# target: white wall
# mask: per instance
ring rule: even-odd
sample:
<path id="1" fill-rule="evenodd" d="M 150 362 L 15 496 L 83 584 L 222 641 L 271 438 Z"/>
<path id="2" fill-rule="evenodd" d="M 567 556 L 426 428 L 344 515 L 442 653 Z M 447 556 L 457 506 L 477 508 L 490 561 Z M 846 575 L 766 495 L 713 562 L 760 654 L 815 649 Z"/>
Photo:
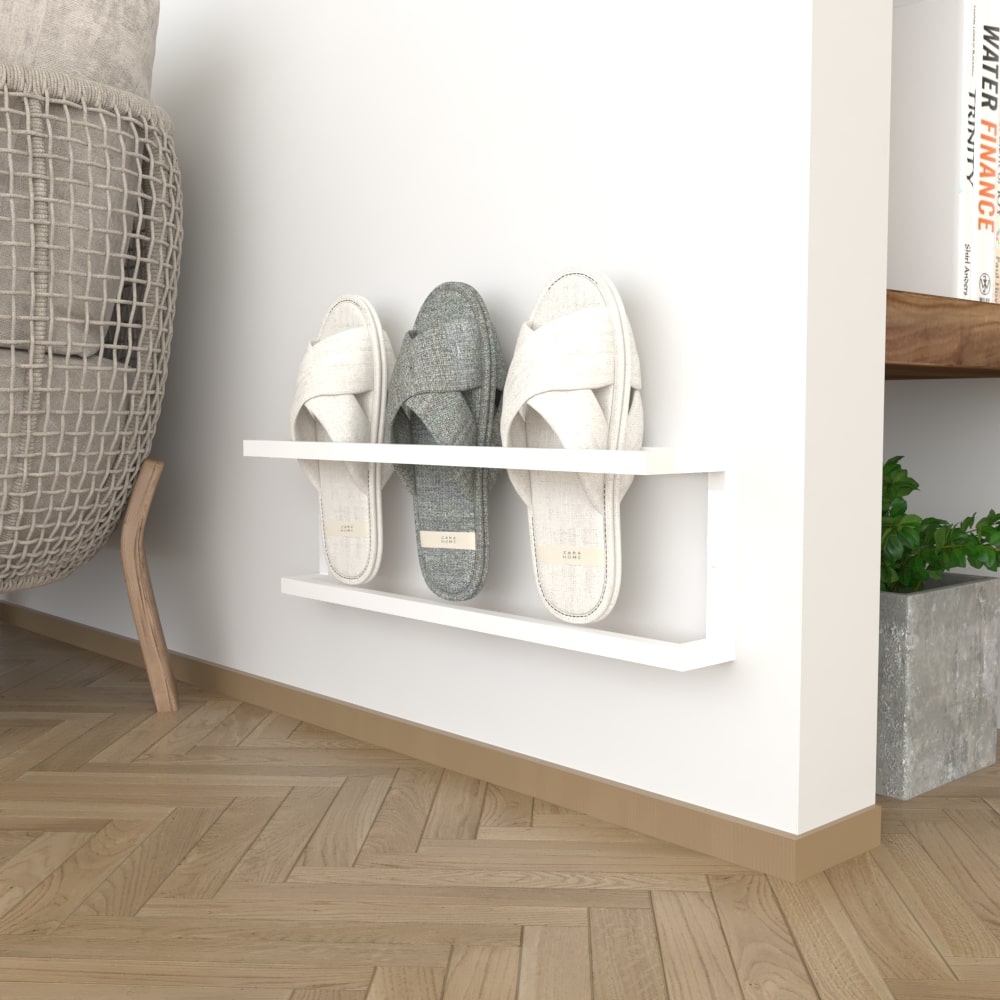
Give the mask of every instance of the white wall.
<path id="1" fill-rule="evenodd" d="M 881 432 L 889 0 L 784 0 L 761 7 L 733 1 L 660 7 L 624 0 L 612 7 L 526 0 L 490 7 L 451 0 L 287 1 L 271 13 L 235 0 L 163 0 L 153 95 L 174 116 L 186 196 L 183 276 L 167 399 L 154 453 L 168 464 L 147 535 L 157 599 L 171 649 L 790 832 L 803 832 L 874 802 L 877 503 Z M 467 280 L 483 293 L 507 353 L 546 280 L 560 269 L 592 265 L 614 277 L 629 311 L 642 359 L 647 444 L 725 445 L 739 494 L 737 663 L 683 675 L 281 597 L 278 578 L 316 569 L 315 496 L 294 463 L 241 458 L 243 438 L 286 438 L 291 388 L 302 351 L 334 297 L 352 291 L 372 299 L 396 345 L 428 292 L 442 280 Z M 704 478 L 638 480 L 623 504 L 626 561 L 620 603 L 606 627 L 680 640 L 699 636 L 704 625 Z M 505 480 L 493 495 L 491 571 L 477 605 L 544 616 L 531 582 L 523 508 Z M 29 606 L 120 633 L 134 635 L 114 551 L 108 550 L 68 580 L 15 598 Z M 378 588 L 422 595 L 406 493 L 395 478 L 386 488 L 387 548 Z"/>
<path id="2" fill-rule="evenodd" d="M 803 661 L 801 735 L 800 817 L 804 829 L 820 824 L 832 801 L 847 802 L 851 790 L 874 787 L 874 715 L 877 698 L 878 571 L 882 400 L 884 385 L 885 252 L 887 237 L 888 96 L 890 75 L 891 10 L 888 3 L 843 5 L 818 3 L 814 5 L 813 110 L 809 255 L 808 352 L 806 365 L 805 534 L 803 569 Z M 876 94 L 876 107 L 861 111 Z"/>
<path id="3" fill-rule="evenodd" d="M 956 379 L 925 381 L 898 381 L 887 383 L 885 397 L 885 457 L 903 455 L 903 464 L 920 485 L 920 490 L 908 497 L 909 509 L 915 513 L 957 520 L 971 513 L 986 514 L 990 508 L 1000 509 L 1000 466 L 995 457 L 1000 426 L 1000 396 L 997 379 Z"/>

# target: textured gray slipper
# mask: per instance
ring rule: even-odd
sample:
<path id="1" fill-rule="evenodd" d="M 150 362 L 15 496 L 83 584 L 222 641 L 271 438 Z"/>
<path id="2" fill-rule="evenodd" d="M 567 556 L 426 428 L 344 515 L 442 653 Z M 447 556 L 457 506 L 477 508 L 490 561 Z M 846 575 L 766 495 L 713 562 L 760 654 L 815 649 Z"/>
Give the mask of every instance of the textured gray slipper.
<path id="1" fill-rule="evenodd" d="M 507 369 L 484 301 L 470 285 L 450 281 L 435 288 L 422 305 L 412 329 L 404 337 L 388 391 L 387 426 L 393 443 L 499 446 L 499 406 Z M 496 470 L 451 467 L 396 465 L 395 469 L 412 496 L 420 567 L 425 582 L 435 595 L 451 601 L 468 600 L 481 590 L 488 566 L 488 492 L 496 477 Z"/>

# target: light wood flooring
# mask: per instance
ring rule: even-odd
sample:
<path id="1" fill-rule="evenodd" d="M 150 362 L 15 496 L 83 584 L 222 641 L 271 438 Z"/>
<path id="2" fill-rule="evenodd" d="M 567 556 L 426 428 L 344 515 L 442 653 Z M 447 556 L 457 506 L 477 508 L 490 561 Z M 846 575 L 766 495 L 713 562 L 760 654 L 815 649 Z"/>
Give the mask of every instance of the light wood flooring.
<path id="1" fill-rule="evenodd" d="M 0 999 L 5 1000 L 223 1000 L 773 1000 L 1000 1000 L 1000 766 L 906 803 L 885 802 L 883 847 L 800 884 L 782 882 L 258 708 L 180 687 L 180 712 L 156 716 L 144 676 L 134 668 L 0 625 Z"/>

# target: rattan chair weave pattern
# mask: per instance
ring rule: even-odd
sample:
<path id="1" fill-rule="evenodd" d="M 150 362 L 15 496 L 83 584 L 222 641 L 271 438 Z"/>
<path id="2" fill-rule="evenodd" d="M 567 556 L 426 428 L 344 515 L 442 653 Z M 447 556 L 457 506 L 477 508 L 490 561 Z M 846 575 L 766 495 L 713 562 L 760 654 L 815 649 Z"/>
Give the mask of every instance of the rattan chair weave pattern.
<path id="1" fill-rule="evenodd" d="M 154 103 L 75 77 L 0 65 L 0 524 L 0 593 L 57 581 L 84 563 L 106 542 L 120 520 L 140 466 L 149 453 L 162 402 L 175 309 L 182 234 L 180 178 L 169 119 Z"/>

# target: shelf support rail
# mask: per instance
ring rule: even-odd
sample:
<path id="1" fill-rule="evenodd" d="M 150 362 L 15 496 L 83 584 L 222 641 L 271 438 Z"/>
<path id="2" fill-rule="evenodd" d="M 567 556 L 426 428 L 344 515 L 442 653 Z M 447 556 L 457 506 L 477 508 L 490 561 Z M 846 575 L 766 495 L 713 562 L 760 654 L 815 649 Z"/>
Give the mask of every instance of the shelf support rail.
<path id="1" fill-rule="evenodd" d="M 716 663 L 731 662 L 735 657 L 732 556 L 735 550 L 735 507 L 731 473 L 717 471 L 707 473 L 706 562 L 705 637 L 712 650 L 711 656 L 721 657 Z"/>

